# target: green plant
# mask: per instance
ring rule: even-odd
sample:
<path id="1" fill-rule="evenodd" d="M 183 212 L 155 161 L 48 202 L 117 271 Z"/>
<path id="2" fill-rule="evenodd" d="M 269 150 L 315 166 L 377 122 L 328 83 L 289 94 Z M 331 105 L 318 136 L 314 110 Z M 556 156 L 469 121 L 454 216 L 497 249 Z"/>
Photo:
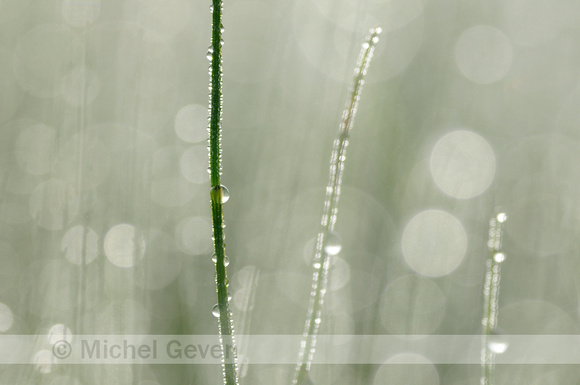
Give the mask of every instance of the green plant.
<path id="1" fill-rule="evenodd" d="M 229 198 L 229 193 L 226 187 L 221 184 L 222 167 L 221 162 L 221 129 L 222 107 L 222 55 L 221 51 L 223 26 L 222 21 L 222 0 L 214 0 L 211 7 L 212 17 L 212 38 L 211 45 L 208 51 L 208 58 L 211 62 L 210 68 L 209 131 L 209 163 L 211 190 L 210 189 L 214 250 L 214 259 L 216 270 L 215 274 L 217 295 L 217 303 L 211 311 L 218 319 L 219 335 L 222 352 L 224 384 L 229 385 L 238 384 L 234 338 L 234 330 L 232 316 L 229 306 L 228 291 L 228 282 L 226 268 L 228 260 L 225 254 L 223 205 Z"/>
<path id="2" fill-rule="evenodd" d="M 338 254 L 342 246 L 340 238 L 334 231 L 337 215 L 347 148 L 349 144 L 350 131 L 352 130 L 365 77 L 381 32 L 381 28 L 372 28 L 363 44 L 354 73 L 353 83 L 339 129 L 338 136 L 335 141 L 330 161 L 329 181 L 327 186 L 320 231 L 317 236 L 315 252 L 313 259 L 313 268 L 312 287 L 304 331 L 299 354 L 299 358 L 294 380 L 294 384 L 306 384 L 310 381 L 308 375 L 316 347 L 316 338 L 322 318 L 322 309 L 326 292 L 330 260 L 329 256 Z"/>

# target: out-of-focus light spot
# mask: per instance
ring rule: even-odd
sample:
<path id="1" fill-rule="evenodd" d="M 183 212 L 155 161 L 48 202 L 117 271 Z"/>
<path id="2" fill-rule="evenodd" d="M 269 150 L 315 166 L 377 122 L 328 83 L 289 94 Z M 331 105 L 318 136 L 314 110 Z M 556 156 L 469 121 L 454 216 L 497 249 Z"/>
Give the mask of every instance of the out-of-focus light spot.
<path id="1" fill-rule="evenodd" d="M 6 305 L 2 303 L 0 303 L 0 332 L 5 332 L 9 330 L 12 326 L 13 322 L 13 315 L 11 309 Z"/>
<path id="2" fill-rule="evenodd" d="M 374 54 L 373 68 L 380 68 L 380 71 L 371 71 L 365 80 L 367 84 L 389 79 L 403 72 L 413 60 L 421 46 L 424 32 L 424 18 L 420 16 L 422 7 L 419 1 L 401 1 L 397 0 L 384 3 L 386 7 L 376 7 L 376 3 L 371 5 L 373 9 L 359 15 L 372 14 L 374 20 L 369 20 L 369 28 L 379 24 L 388 29 L 393 25 L 399 25 L 389 32 L 389 44 L 378 44 Z M 295 8 L 294 21 L 294 31 L 298 45 L 306 58 L 313 65 L 324 75 L 339 81 L 345 81 L 350 82 L 350 76 L 345 77 L 345 73 L 352 74 L 351 69 L 346 68 L 352 49 L 353 33 L 340 33 L 341 29 L 332 21 L 321 17 L 313 1 L 299 1 Z M 353 1 L 349 4 L 358 9 L 354 13 L 342 7 L 327 8 L 334 16 L 344 11 L 350 18 L 357 14 L 361 6 L 360 2 Z M 338 31 L 327 40 L 313 39 L 312 36 L 328 36 L 328 31 Z M 402 11 L 398 16 L 384 8 L 399 7 L 395 12 Z M 340 25 L 347 30 L 352 30 L 354 25 L 361 25 L 359 20 L 347 27 Z M 386 17 L 390 21 L 375 20 L 381 17 Z M 302 89 L 295 90 L 302 98 Z M 407 15 L 403 18 L 398 18 L 403 14 Z"/>
<path id="3" fill-rule="evenodd" d="M 513 52 L 512 46 L 507 38 L 502 32 L 495 28 L 481 25 L 473 27 L 463 32 L 456 44 L 455 49 L 455 58 L 458 66 L 463 75 L 475 83 L 484 84 L 490 84 L 502 79 L 506 76 L 512 66 Z"/>
<path id="4" fill-rule="evenodd" d="M 55 179 L 51 179 L 38 185 L 30 197 L 29 206 L 29 213 L 39 226 L 51 230 L 60 230 L 66 224 L 75 218 L 78 213 L 79 200 L 70 187 L 65 182 Z"/>
<path id="5" fill-rule="evenodd" d="M 254 285 L 256 281 L 259 274 L 259 270 L 253 265 L 245 266 L 234 274 L 232 277 L 232 282 L 234 282 L 237 286 L 242 287 L 249 287 Z"/>
<path id="6" fill-rule="evenodd" d="M 66 325 L 62 324 L 55 324 L 49 329 L 48 334 L 48 341 L 50 344 L 54 344 L 60 341 L 66 341 L 70 343 L 72 340 L 73 336 L 71 331 Z"/>
<path id="7" fill-rule="evenodd" d="M 166 0 L 162 3 L 149 0 L 145 1 L 137 0 L 132 0 L 128 2 L 128 11 L 134 13 L 136 22 L 152 32 L 145 37 L 154 40 L 164 39 L 164 40 L 173 38 L 183 30 L 191 20 L 192 15 L 195 15 L 191 5 L 187 0 Z"/>
<path id="8" fill-rule="evenodd" d="M 329 289 L 333 291 L 341 289 L 348 284 L 350 280 L 351 270 L 350 265 L 343 259 L 336 256 L 332 256 L 330 264 Z"/>
<path id="9" fill-rule="evenodd" d="M 70 25 L 74 27 L 84 27 L 90 24 L 96 20 L 100 14 L 101 2 L 100 0 L 63 0 L 61 4 L 61 11 L 63 19 Z"/>
<path id="10" fill-rule="evenodd" d="M 53 97 L 58 95 L 60 91 L 60 82 L 73 61 L 78 57 L 80 48 L 79 40 L 69 28 L 59 25 L 46 24 L 37 27 L 24 34 L 17 44 L 15 51 L 14 71 L 21 86 L 34 95 L 40 97 Z"/>
<path id="11" fill-rule="evenodd" d="M 104 247 L 105 253 L 110 262 L 117 266 L 125 268 L 133 267 L 143 256 L 145 249 L 145 242 L 143 237 L 131 224 L 120 224 L 111 228 L 107 233 L 104 240 Z"/>
<path id="12" fill-rule="evenodd" d="M 180 162 L 180 170 L 185 179 L 192 183 L 199 184 L 209 183 L 209 179 L 207 171 L 208 161 L 208 151 L 206 146 L 202 145 L 197 145 L 191 147 L 182 154 Z"/>
<path id="13" fill-rule="evenodd" d="M 61 84 L 61 93 L 64 99 L 69 105 L 76 106 L 89 105 L 97 96 L 100 89 L 100 82 L 96 74 L 92 71 L 83 67 L 78 67 L 73 69 L 63 77 Z"/>
<path id="14" fill-rule="evenodd" d="M 375 375 L 373 385 L 381 385 L 385 384 L 394 385 L 420 384 L 425 385 L 439 385 L 439 377 L 436 367 L 425 357 L 417 354 L 409 353 L 402 353 L 391 357 L 378 370 Z"/>
<path id="15" fill-rule="evenodd" d="M 16 81 L 13 76 L 12 71 L 5 71 L 0 78 L 0 100 L 3 100 L 0 104 L 0 122 L 6 121 L 15 114 L 22 101 L 22 90 Z M 12 68 L 12 55 L 8 52 L 0 50 L 0 68 Z M 3 9 L 0 5 L 0 15 L 3 11 Z M 1 16 L 0 17 L 0 23 L 1 21 Z"/>
<path id="16" fill-rule="evenodd" d="M 361 25 L 372 27 L 379 25 L 387 32 L 401 28 L 415 19 L 423 12 L 424 6 L 427 0 L 380 0 L 369 3 L 362 3 L 355 0 L 345 1 L 338 5 L 330 0 L 314 0 L 317 10 L 325 16 L 344 29 L 351 30 L 355 29 Z"/>
<path id="17" fill-rule="evenodd" d="M 27 172 L 34 175 L 43 175 L 47 173 L 51 170 L 55 150 L 56 140 L 56 131 L 52 128 L 42 124 L 38 124 L 23 130 L 18 136 L 15 147 L 15 152 L 19 165 Z"/>
<path id="18" fill-rule="evenodd" d="M 444 294 L 432 280 L 416 276 L 403 276 L 391 283 L 384 292 L 380 304 L 380 318 L 382 323 L 388 331 L 394 334 L 429 334 L 435 331 L 440 325 L 444 317 L 446 299 Z"/>
<path id="19" fill-rule="evenodd" d="M 412 269 L 421 274 L 432 277 L 439 277 L 450 273 L 458 267 L 465 255 L 467 244 L 467 236 L 461 223 L 453 216 L 446 212 L 439 210 L 427 210 L 412 218 L 405 228 L 402 239 L 402 249 L 405 260 Z"/>
<path id="20" fill-rule="evenodd" d="M 565 1 L 557 0 L 508 0 L 502 4 L 503 25 L 506 31 L 515 43 L 527 46 L 533 46 L 545 43 L 551 40 L 559 34 L 567 19 Z"/>
<path id="21" fill-rule="evenodd" d="M 206 254 L 210 252 L 212 248 L 211 235 L 212 237 L 212 228 L 209 218 L 203 217 L 189 217 L 180 221 L 176 227 L 175 236 L 178 247 L 187 254 L 197 255 Z"/>
<path id="22" fill-rule="evenodd" d="M 467 199 L 472 198 L 484 192 L 489 186 L 494 178 L 496 165 L 494 152 L 488 142 L 480 136 L 472 132 L 463 130 L 448 133 L 439 140 L 432 151 L 430 162 L 431 173 L 436 184 L 446 194 L 459 199 Z"/>
<path id="23" fill-rule="evenodd" d="M 37 352 L 34 357 L 33 361 L 35 365 L 36 370 L 43 374 L 47 374 L 53 371 L 53 365 L 56 364 L 56 359 L 50 350 L 42 349 Z"/>
<path id="24" fill-rule="evenodd" d="M 174 127 L 176 133 L 181 140 L 191 143 L 197 143 L 208 139 L 208 135 L 207 129 L 208 125 L 208 107 L 196 104 L 191 104 L 183 107 L 179 110 L 175 118 L 175 123 Z"/>
<path id="25" fill-rule="evenodd" d="M 90 228 L 81 226 L 75 226 L 68 230 L 63 237 L 61 245 L 61 249 L 65 252 L 65 257 L 71 262 L 78 265 L 83 264 L 83 258 L 84 260 L 84 264 L 89 264 L 97 258 L 98 254 L 98 236 L 95 231 Z"/>

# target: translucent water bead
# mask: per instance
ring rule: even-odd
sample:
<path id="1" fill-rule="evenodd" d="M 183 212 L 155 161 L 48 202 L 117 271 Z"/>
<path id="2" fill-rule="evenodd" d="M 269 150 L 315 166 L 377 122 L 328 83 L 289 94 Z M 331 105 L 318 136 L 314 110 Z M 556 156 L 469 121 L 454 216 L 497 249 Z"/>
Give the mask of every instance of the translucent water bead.
<path id="1" fill-rule="evenodd" d="M 219 307 L 218 304 L 215 304 L 212 309 L 212 315 L 218 318 L 220 317 Z"/>
<path id="2" fill-rule="evenodd" d="M 229 259 L 226 255 L 224 258 L 224 266 L 226 266 L 227 267 L 230 263 Z M 212 259 L 213 262 L 216 263 L 217 263 L 217 258 L 216 254 L 213 254 Z"/>
<path id="3" fill-rule="evenodd" d="M 504 261 L 505 259 L 506 258 L 504 253 L 499 252 L 494 254 L 493 258 L 496 263 L 500 263 Z"/>
<path id="4" fill-rule="evenodd" d="M 497 222 L 503 223 L 507 220 L 507 216 L 506 213 L 502 212 L 501 212 L 496 215 Z"/>
<path id="5" fill-rule="evenodd" d="M 503 334 L 495 333 L 488 336 L 487 346 L 490 351 L 496 354 L 501 354 L 505 352 L 508 348 L 509 344 L 507 340 Z"/>
<path id="6" fill-rule="evenodd" d="M 326 237 L 324 248 L 325 252 L 329 255 L 336 255 L 341 251 L 342 247 L 342 241 L 338 234 L 334 232 L 329 232 Z"/>
<path id="7" fill-rule="evenodd" d="M 215 186 L 211 188 L 210 192 L 212 199 L 218 200 L 219 202 L 223 204 L 227 202 L 229 200 L 230 196 L 229 191 L 225 186 L 221 185 L 217 186 Z"/>

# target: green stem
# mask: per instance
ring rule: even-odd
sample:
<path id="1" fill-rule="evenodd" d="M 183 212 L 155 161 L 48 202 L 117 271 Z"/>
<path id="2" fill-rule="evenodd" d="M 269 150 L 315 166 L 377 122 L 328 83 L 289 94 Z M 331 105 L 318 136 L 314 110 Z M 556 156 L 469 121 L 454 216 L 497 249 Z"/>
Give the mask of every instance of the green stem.
<path id="1" fill-rule="evenodd" d="M 322 318 L 322 308 L 326 291 L 330 259 L 327 250 L 328 241 L 331 237 L 337 242 L 337 236 L 333 232 L 337 217 L 346 153 L 349 142 L 350 132 L 353 126 L 364 81 L 376 44 L 379 40 L 380 28 L 371 30 L 362 47 L 358 62 L 354 72 L 353 83 L 340 126 L 338 137 L 335 141 L 330 163 L 330 169 L 329 182 L 326 189 L 326 196 L 321 223 L 321 229 L 318 235 L 313 265 L 314 270 L 311 294 L 299 356 L 299 361 L 295 372 L 294 384 L 302 385 L 309 382 L 308 375 L 316 347 L 316 338 Z"/>
<path id="2" fill-rule="evenodd" d="M 210 109 L 209 146 L 209 160 L 211 191 L 210 195 L 211 201 L 212 218 L 216 273 L 215 272 L 219 317 L 218 324 L 220 341 L 223 357 L 223 376 L 225 385 L 238 385 L 235 351 L 233 323 L 228 301 L 228 283 L 225 260 L 225 253 L 223 209 L 222 205 L 225 189 L 221 184 L 221 128 L 222 106 L 222 56 L 221 52 L 222 40 L 222 0 L 212 0 L 212 33 L 210 79 Z"/>

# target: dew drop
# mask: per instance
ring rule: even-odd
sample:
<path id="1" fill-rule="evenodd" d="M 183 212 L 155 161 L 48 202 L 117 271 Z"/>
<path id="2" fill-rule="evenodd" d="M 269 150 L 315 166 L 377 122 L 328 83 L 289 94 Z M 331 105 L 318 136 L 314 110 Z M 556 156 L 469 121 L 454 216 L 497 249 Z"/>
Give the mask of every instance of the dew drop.
<path id="1" fill-rule="evenodd" d="M 506 213 L 502 212 L 499 212 L 496 217 L 498 222 L 503 223 L 507 220 L 507 216 Z"/>
<path id="2" fill-rule="evenodd" d="M 210 192 L 212 197 L 212 201 L 214 199 L 219 201 L 219 202 L 223 204 L 227 202 L 229 200 L 230 196 L 229 191 L 225 186 L 221 185 L 220 186 L 216 186 L 212 187 Z"/>
<path id="3" fill-rule="evenodd" d="M 326 237 L 324 249 L 327 254 L 330 255 L 336 255 L 341 251 L 342 247 L 341 240 L 337 233 L 333 232 L 329 232 Z"/>
<path id="4" fill-rule="evenodd" d="M 212 59 L 213 52 L 213 48 L 210 46 L 209 45 L 206 55 L 207 59 L 211 61 Z"/>
<path id="5" fill-rule="evenodd" d="M 212 315 L 218 318 L 220 317 L 219 307 L 218 304 L 215 304 L 212 309 Z"/>
<path id="6" fill-rule="evenodd" d="M 505 259 L 505 254 L 500 252 L 496 253 L 495 253 L 493 257 L 495 262 L 500 263 L 504 261 Z"/>
<path id="7" fill-rule="evenodd" d="M 224 266 L 227 266 L 225 267 L 229 266 L 230 262 L 228 257 L 226 255 L 224 258 Z"/>
<path id="8" fill-rule="evenodd" d="M 509 345 L 508 341 L 507 341 L 503 335 L 499 334 L 491 334 L 493 335 L 489 335 L 488 344 L 487 342 L 488 349 L 492 352 L 496 354 L 502 354 L 508 349 Z"/>
<path id="9" fill-rule="evenodd" d="M 217 258 L 216 254 L 213 254 L 212 257 L 212 261 L 215 263 L 217 263 Z"/>
<path id="10" fill-rule="evenodd" d="M 211 5 L 209 6 L 209 10 L 212 14 L 214 9 L 213 5 Z"/>
<path id="11" fill-rule="evenodd" d="M 228 301 L 231 301 L 232 300 L 232 296 L 229 292 L 227 296 Z"/>

